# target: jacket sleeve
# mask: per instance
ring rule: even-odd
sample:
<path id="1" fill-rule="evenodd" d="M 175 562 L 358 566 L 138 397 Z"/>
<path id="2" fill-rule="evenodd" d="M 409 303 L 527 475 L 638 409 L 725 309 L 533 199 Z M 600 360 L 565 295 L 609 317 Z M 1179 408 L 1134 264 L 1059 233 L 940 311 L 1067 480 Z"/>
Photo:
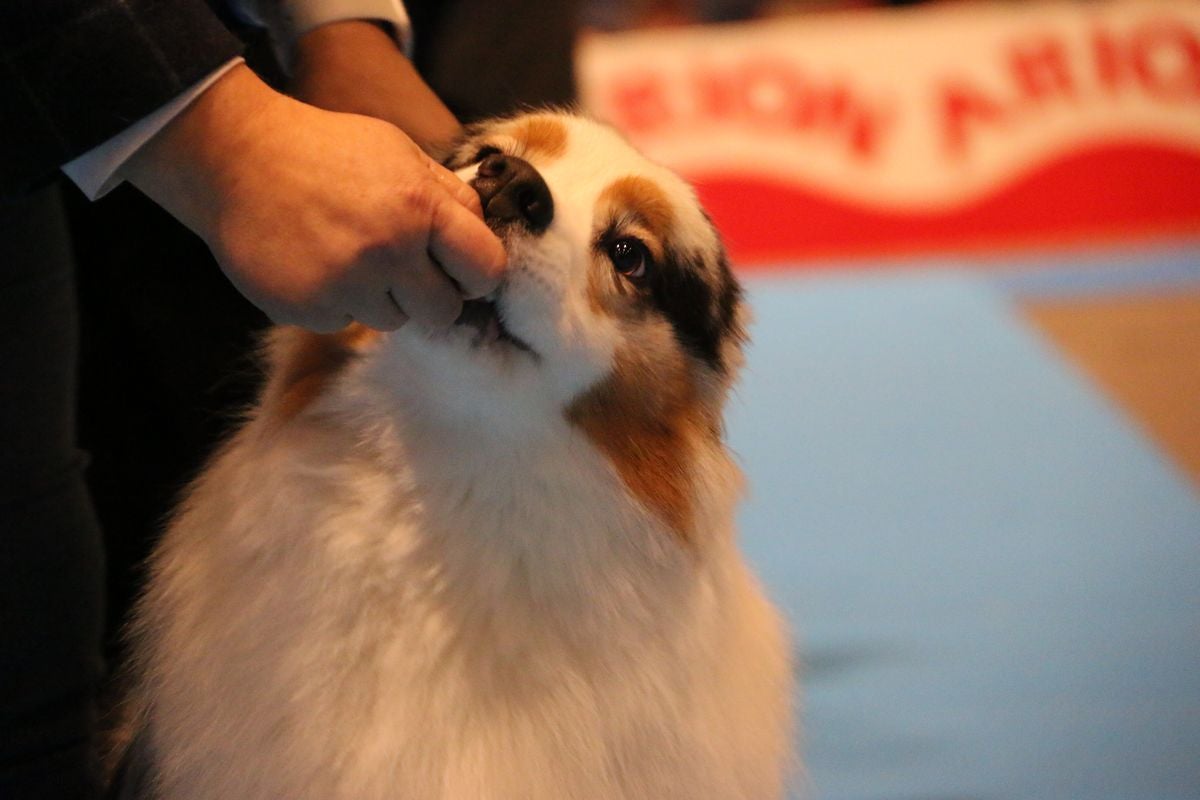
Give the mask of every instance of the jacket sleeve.
<path id="1" fill-rule="evenodd" d="M 161 106 L 242 51 L 241 42 L 228 31 L 202 0 L 0 0 L 0 195 L 17 195 L 64 163 L 108 139 Z"/>

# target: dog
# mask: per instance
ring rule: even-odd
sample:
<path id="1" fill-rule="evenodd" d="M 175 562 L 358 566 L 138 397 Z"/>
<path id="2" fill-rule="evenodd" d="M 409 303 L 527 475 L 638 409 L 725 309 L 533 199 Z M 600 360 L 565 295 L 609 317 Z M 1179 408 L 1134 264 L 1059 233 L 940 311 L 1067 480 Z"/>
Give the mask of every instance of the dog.
<path id="1" fill-rule="evenodd" d="M 471 300 L 451 330 L 433 334 L 410 325 L 387 335 L 357 325 L 327 336 L 285 327 L 272 331 L 267 348 L 268 378 L 257 406 L 187 492 L 150 562 L 148 586 L 134 616 L 132 719 L 149 797 L 170 800 L 763 800 L 781 797 L 793 766 L 790 650 L 785 627 L 736 549 L 734 516 L 743 481 L 723 442 L 722 408 L 742 361 L 746 310 L 716 233 L 687 183 L 641 156 L 613 130 L 579 115 L 553 111 L 521 114 L 472 126 L 446 164 L 478 191 L 487 221 L 505 243 L 510 264 L 501 288 L 484 300 Z"/>

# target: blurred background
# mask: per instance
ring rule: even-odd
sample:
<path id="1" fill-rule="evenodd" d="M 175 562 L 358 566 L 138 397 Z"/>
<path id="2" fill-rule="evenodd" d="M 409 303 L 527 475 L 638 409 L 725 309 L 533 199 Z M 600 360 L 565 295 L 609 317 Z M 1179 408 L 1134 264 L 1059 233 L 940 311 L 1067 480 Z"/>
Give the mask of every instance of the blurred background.
<path id="1" fill-rule="evenodd" d="M 521 106 L 573 102 L 621 129 L 639 148 L 691 178 L 722 232 L 757 315 L 746 374 L 730 412 L 730 436 L 751 484 L 741 518 L 743 545 L 796 632 L 805 771 L 795 795 L 827 800 L 1200 798 L 1200 4 L 1185 2 L 871 4 L 826 2 L 527 2 L 411 2 L 418 68 L 464 120 Z M 264 321 L 227 286 L 200 243 L 125 188 L 93 206 L 75 203 L 84 329 L 82 436 L 93 456 L 92 485 L 113 553 L 113 630 L 138 580 L 137 565 L 173 497 L 257 386 L 250 348 Z M 153 232 L 135 242 L 113 233 L 151 217 Z M 273 70 L 262 47 L 258 69 Z"/>

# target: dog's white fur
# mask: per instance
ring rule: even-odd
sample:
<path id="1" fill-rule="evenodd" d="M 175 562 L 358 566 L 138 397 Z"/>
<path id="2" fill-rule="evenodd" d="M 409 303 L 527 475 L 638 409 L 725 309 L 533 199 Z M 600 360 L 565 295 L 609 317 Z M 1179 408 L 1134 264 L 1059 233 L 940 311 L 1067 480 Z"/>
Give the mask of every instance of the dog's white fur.
<path id="1" fill-rule="evenodd" d="M 287 364 L 314 341 L 309 334 L 281 328 L 271 343 L 272 376 L 259 408 L 190 489 L 152 562 L 152 580 L 135 622 L 136 661 L 135 722 L 146 729 L 160 798 L 167 800 L 634 800 L 767 800 L 780 797 L 790 761 L 790 666 L 783 628 L 736 550 L 733 517 L 742 479 L 716 436 L 691 447 L 685 497 L 691 528 L 684 534 L 638 493 L 605 450 L 564 412 L 622 361 L 644 359 L 653 375 L 682 370 L 697 387 L 698 402 L 718 409 L 728 382 L 683 353 L 669 325 L 652 315 L 601 315 L 588 295 L 588 272 L 603 268 L 592 249 L 597 199 L 614 178 L 633 174 L 654 181 L 671 205 L 673 239 L 714 257 L 720 246 L 686 185 L 643 159 L 606 128 L 576 117 L 551 116 L 568 135 L 552 155 L 525 148 L 510 119 L 475 134 L 507 152 L 525 152 L 554 194 L 555 220 L 542 236 L 509 235 L 510 270 L 500 307 L 505 326 L 537 355 L 500 343 L 477 343 L 465 328 L 435 337 L 412 329 L 338 342 L 350 355 L 338 368 L 300 377 L 320 383 L 298 407 Z M 606 289 L 617 304 L 626 289 Z M 733 344 L 723 352 L 736 367 Z"/>

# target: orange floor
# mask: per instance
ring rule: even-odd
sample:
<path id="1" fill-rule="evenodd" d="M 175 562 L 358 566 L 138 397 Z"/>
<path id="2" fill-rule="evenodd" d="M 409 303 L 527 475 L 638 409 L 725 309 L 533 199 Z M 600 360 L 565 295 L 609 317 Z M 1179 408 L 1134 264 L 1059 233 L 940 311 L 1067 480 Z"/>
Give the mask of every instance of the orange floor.
<path id="1" fill-rule="evenodd" d="M 1066 353 L 1098 385 L 1136 419 L 1166 453 L 1200 486 L 1200 290 L 1186 293 L 1127 295 L 1097 299 L 1041 300 L 1024 304 L 1027 317 Z"/>

